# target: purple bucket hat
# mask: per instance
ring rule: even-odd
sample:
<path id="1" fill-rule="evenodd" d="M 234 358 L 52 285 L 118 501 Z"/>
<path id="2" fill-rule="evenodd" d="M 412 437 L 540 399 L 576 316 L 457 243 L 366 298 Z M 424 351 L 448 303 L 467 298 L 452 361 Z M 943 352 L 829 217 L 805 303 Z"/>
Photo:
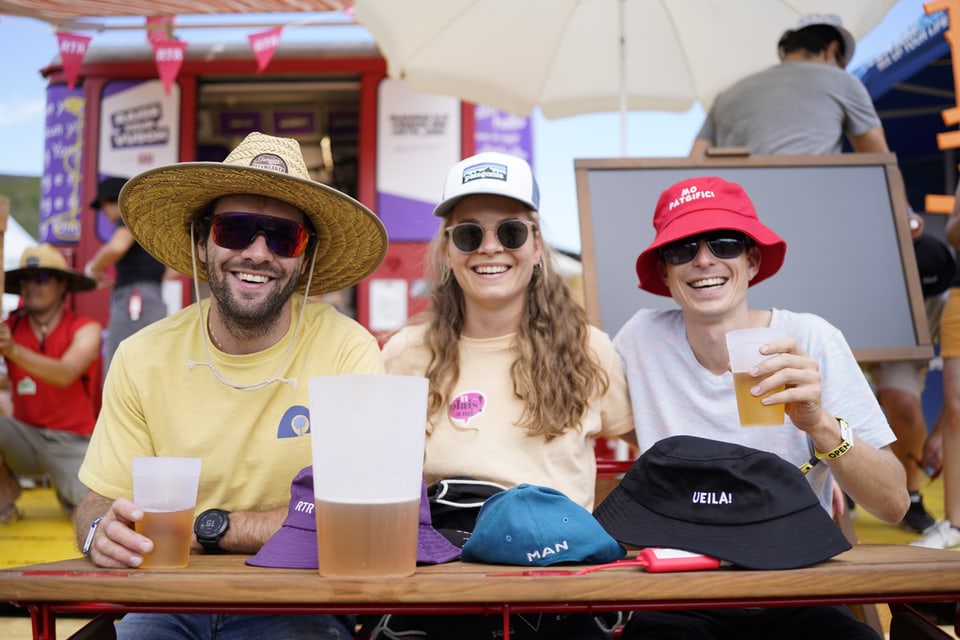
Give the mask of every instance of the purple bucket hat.
<path id="1" fill-rule="evenodd" d="M 292 482 L 288 515 L 280 530 L 275 533 L 257 553 L 246 561 L 247 565 L 276 568 L 318 569 L 318 557 L 316 523 L 314 512 L 315 500 L 312 465 L 301 470 Z M 432 527 L 426 484 L 424 480 L 421 489 L 417 557 L 418 564 L 438 564 L 452 561 L 460 558 L 460 550 Z"/>

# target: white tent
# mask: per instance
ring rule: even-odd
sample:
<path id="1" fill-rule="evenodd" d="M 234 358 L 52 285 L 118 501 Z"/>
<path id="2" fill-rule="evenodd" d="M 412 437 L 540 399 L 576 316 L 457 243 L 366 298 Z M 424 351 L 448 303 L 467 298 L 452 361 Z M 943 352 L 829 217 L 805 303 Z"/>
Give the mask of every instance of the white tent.
<path id="1" fill-rule="evenodd" d="M 3 269 L 6 271 L 17 268 L 23 251 L 28 247 L 36 245 L 37 241 L 11 216 L 7 222 L 7 229 L 3 237 Z M 18 306 L 20 296 L 4 293 L 2 305 L 3 317 Z"/>

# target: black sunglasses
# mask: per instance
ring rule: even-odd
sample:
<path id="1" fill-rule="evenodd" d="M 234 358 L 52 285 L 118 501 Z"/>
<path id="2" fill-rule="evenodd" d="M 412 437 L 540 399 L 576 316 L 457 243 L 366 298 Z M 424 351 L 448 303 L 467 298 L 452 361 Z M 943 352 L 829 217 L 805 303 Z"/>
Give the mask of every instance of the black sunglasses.
<path id="1" fill-rule="evenodd" d="M 42 284 L 55 280 L 57 277 L 52 273 L 44 271 L 37 271 L 33 272 L 25 272 L 20 278 L 20 283 L 34 282 Z"/>
<path id="2" fill-rule="evenodd" d="M 513 219 L 508 219 L 500 222 L 496 227 L 496 236 L 500 244 L 507 250 L 517 250 L 526 244 L 530 229 L 536 230 L 537 226 L 535 222 Z M 486 228 L 477 223 L 466 222 L 448 227 L 445 230 L 457 248 L 463 253 L 472 253 L 479 249 L 483 242 Z"/>
<path id="3" fill-rule="evenodd" d="M 719 231 L 690 237 L 662 246 L 659 251 L 660 256 L 663 261 L 672 265 L 681 265 L 691 262 L 697 255 L 701 241 L 705 242 L 711 252 L 716 258 L 726 260 L 740 257 L 750 244 L 750 240 L 742 234 L 728 231 Z"/>
<path id="4" fill-rule="evenodd" d="M 310 235 L 305 226 L 297 222 L 283 218 L 265 215 L 242 212 L 224 212 L 213 217 L 211 227 L 214 243 L 226 249 L 241 250 L 253 243 L 257 235 L 263 235 L 270 250 L 278 256 L 290 258 L 302 255 L 308 243 Z"/>

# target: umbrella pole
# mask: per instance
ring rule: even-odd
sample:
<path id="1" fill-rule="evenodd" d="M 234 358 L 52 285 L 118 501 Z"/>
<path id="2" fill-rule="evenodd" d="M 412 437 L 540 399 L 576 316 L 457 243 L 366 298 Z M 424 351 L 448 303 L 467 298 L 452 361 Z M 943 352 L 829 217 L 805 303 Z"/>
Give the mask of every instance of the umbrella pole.
<path id="1" fill-rule="evenodd" d="M 4 241 L 10 209 L 10 200 L 8 196 L 0 195 L 0 265 L 3 265 L 4 251 Z M 0 293 L 5 289 L 5 271 L 0 267 Z"/>
<path id="2" fill-rule="evenodd" d="M 619 38 L 619 73 L 620 95 L 620 153 L 621 157 L 627 157 L 627 100 L 626 77 L 626 56 L 625 33 L 625 4 L 626 0 L 619 0 L 618 4 Z"/>

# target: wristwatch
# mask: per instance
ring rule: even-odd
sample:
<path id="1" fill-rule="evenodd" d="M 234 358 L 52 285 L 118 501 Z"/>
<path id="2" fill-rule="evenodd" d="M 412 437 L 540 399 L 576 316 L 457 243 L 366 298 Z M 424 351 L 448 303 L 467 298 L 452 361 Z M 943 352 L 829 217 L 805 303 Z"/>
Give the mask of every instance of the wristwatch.
<path id="1" fill-rule="evenodd" d="M 220 541 L 229 528 L 229 512 L 221 509 L 210 509 L 201 513 L 196 519 L 194 525 L 194 532 L 198 541 L 203 546 L 205 553 L 221 553 Z"/>
<path id="2" fill-rule="evenodd" d="M 86 538 L 81 550 L 83 555 L 89 558 L 92 545 L 95 533 L 103 518 L 102 516 L 96 518 L 91 524 Z"/>
<path id="3" fill-rule="evenodd" d="M 850 450 L 853 446 L 853 439 L 852 430 L 848 422 L 844 418 L 836 417 L 840 430 L 841 442 L 837 447 L 830 451 L 825 453 L 821 453 L 815 449 L 815 458 L 822 460 L 836 460 Z"/>

